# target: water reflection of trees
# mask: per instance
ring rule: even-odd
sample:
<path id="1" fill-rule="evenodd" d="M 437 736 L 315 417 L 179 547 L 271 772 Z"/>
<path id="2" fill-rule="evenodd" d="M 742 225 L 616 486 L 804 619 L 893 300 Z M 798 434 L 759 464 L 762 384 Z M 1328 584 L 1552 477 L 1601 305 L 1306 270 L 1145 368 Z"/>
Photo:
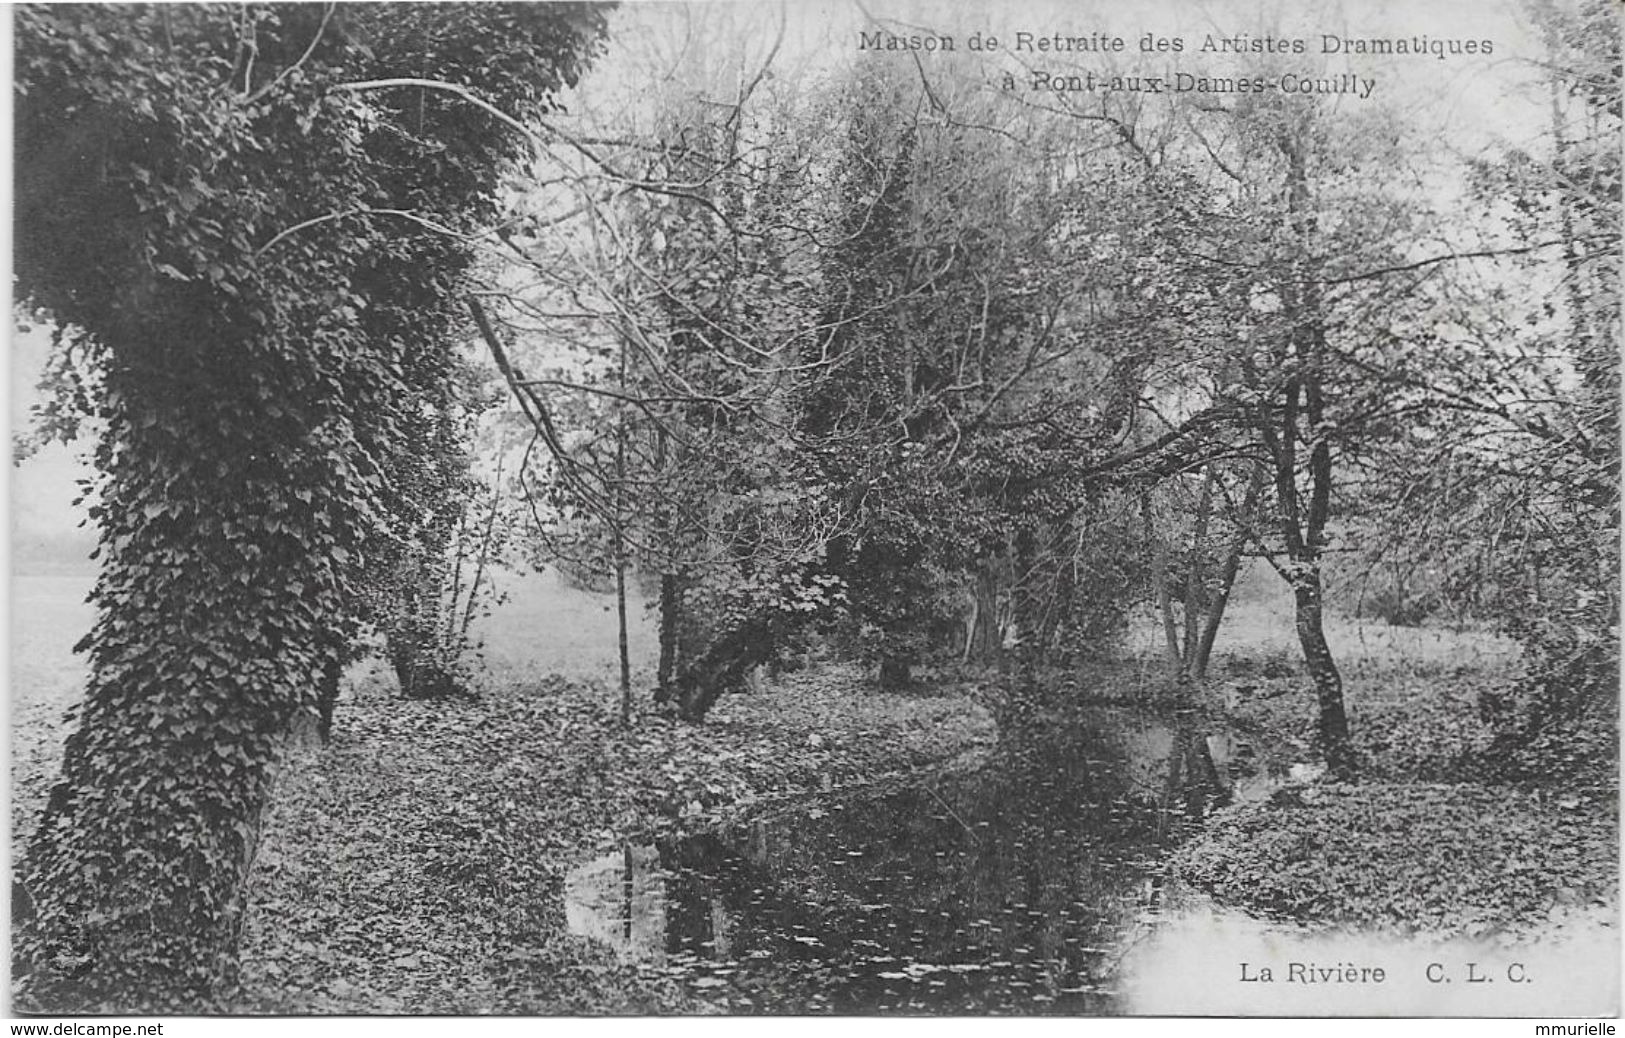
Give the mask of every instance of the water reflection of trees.
<path id="1" fill-rule="evenodd" d="M 1106 1012 L 1093 987 L 1114 944 L 1154 898 L 1162 858 L 1192 823 L 1229 797 L 1229 780 L 1198 717 L 1154 719 L 1121 713 L 1014 735 L 1003 742 L 988 766 L 974 774 L 756 824 L 730 834 L 670 841 L 659 848 L 667 879 L 666 951 L 705 960 L 737 962 L 807 980 L 809 969 L 829 967 L 818 983 L 833 1009 L 1037 1007 Z"/>

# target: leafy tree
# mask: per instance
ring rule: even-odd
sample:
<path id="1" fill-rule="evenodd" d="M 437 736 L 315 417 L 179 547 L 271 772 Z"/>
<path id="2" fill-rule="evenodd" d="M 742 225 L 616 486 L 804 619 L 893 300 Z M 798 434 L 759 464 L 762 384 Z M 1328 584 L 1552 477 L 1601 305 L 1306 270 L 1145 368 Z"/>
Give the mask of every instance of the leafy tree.
<path id="1" fill-rule="evenodd" d="M 913 83 L 895 70 L 869 65 L 854 72 L 839 96 L 844 127 L 826 202 L 831 245 L 821 254 L 822 325 L 829 333 L 807 346 L 798 393 L 799 429 L 836 496 L 848 525 L 830 544 L 830 565 L 849 585 L 857 643 L 878 666 L 882 687 L 904 687 L 913 664 L 949 646 L 991 656 L 1017 607 L 1007 583 L 1032 567 L 1012 557 L 1018 544 L 1035 544 L 1036 522 L 1056 509 L 1032 509 L 1065 468 L 1064 432 L 1037 388 L 1081 343 L 1079 336 L 1058 334 L 1059 278 L 1045 272 L 1048 207 L 1037 174 L 1004 153 L 1006 139 L 978 122 L 999 117 L 954 68 Z M 953 638 L 967 585 L 977 616 L 965 638 Z M 1014 417 L 1027 406 L 1038 409 L 1037 422 Z"/>
<path id="2" fill-rule="evenodd" d="M 1154 489 L 1141 495 L 1145 536 L 1153 558 L 1150 574 L 1164 635 L 1164 646 L 1171 674 L 1186 691 L 1195 691 L 1205 679 L 1232 590 L 1241 571 L 1244 554 L 1259 537 L 1260 509 L 1265 470 L 1254 461 L 1239 464 L 1209 463 L 1190 480 L 1164 479 L 1161 496 L 1172 499 L 1163 507 L 1173 515 L 1154 518 Z M 1173 554 L 1173 530 L 1178 530 L 1178 558 Z"/>
<path id="3" fill-rule="evenodd" d="M 654 700 L 698 721 L 719 694 L 756 666 L 774 661 L 781 638 L 809 618 L 809 604 L 835 600 L 820 570 L 822 492 L 788 432 L 786 397 L 800 343 L 815 338 L 809 296 L 802 196 L 811 181 L 805 154 L 816 122 L 769 72 L 777 45 L 752 54 L 747 43 L 717 51 L 712 32 L 750 14 L 685 8 L 660 13 L 679 39 L 701 41 L 667 55 L 656 41 L 621 53 L 635 98 L 587 92 L 582 111 L 592 153 L 556 156 L 521 203 L 508 242 L 526 283 L 504 290 L 511 319 L 494 316 L 512 350 L 513 388 L 546 448 L 529 459 L 539 478 L 529 484 L 558 522 L 538 510 L 546 552 L 567 554 L 605 573 L 637 568 L 659 580 L 660 657 Z M 748 70 L 737 82 L 717 69 L 737 62 Z"/>
<path id="4" fill-rule="evenodd" d="M 1411 263 L 1412 248 L 1429 232 L 1432 215 L 1395 181 L 1408 142 L 1390 113 L 1379 110 L 1334 121 L 1313 98 L 1247 99 L 1193 114 L 1190 165 L 1210 170 L 1217 187 L 1187 226 L 1175 229 L 1186 269 L 1175 279 L 1184 289 L 1196 327 L 1208 329 L 1199 385 L 1187 379 L 1179 386 L 1218 417 L 1224 452 L 1264 467 L 1263 507 L 1250 534 L 1294 593 L 1296 632 L 1316 695 L 1317 730 L 1329 767 L 1338 776 L 1351 777 L 1355 767 L 1339 670 L 1325 636 L 1326 562 L 1343 527 L 1338 524 L 1368 473 L 1384 465 L 1385 447 L 1431 412 L 1442 358 L 1415 346 L 1432 326 L 1433 292 L 1423 287 L 1443 261 Z"/>
<path id="5" fill-rule="evenodd" d="M 472 447 L 499 396 L 470 362 L 459 357 L 455 365 L 441 369 L 449 376 L 440 390 L 443 406 L 433 406 L 422 395 L 407 417 L 419 421 L 403 430 L 407 436 L 386 485 L 397 495 L 391 512 L 401 518 L 372 556 L 360 606 L 363 615 L 382 637 L 384 653 L 406 698 L 470 697 L 475 645 L 471 630 L 474 619 L 497 599 L 490 573 L 506 559 L 514 518 L 503 473 L 504 456 L 498 450 L 489 479 L 475 472 Z"/>
<path id="6" fill-rule="evenodd" d="M 99 374 L 101 575 L 94 594 L 99 620 L 85 642 L 92 676 L 79 723 L 22 872 L 35 912 L 13 944 L 22 1004 L 39 1009 L 200 1009 L 232 983 L 245 886 L 281 742 L 346 654 L 372 566 L 389 560 L 381 545 L 415 530 L 411 490 L 393 484 L 424 408 L 444 399 L 444 335 L 469 249 L 462 236 L 489 211 L 501 167 L 527 146 L 514 120 L 545 111 L 557 89 L 576 79 L 603 19 L 587 6 L 251 5 L 20 7 L 15 14 L 16 278 L 23 299 L 84 332 Z"/>
<path id="7" fill-rule="evenodd" d="M 1500 294 L 1509 305 L 1484 309 L 1463 299 L 1452 316 L 1484 358 L 1476 366 L 1461 365 L 1445 385 L 1443 406 L 1469 434 L 1435 440 L 1435 455 L 1447 449 L 1463 487 L 1415 487 L 1416 499 L 1440 516 L 1441 538 L 1474 541 L 1474 573 L 1497 592 L 1482 604 L 1486 612 L 1501 619 L 1524 646 L 1526 673 L 1510 700 L 1498 693 L 1486 704 L 1501 726 L 1497 751 L 1518 769 L 1538 772 L 1580 761 L 1611 769 L 1616 758 L 1619 612 L 1619 438 L 1621 57 L 1617 10 L 1586 0 L 1573 4 L 1530 3 L 1526 10 L 1546 43 L 1547 59 L 1535 69 L 1534 83 L 1550 113 L 1545 138 L 1472 165 L 1475 196 L 1489 203 L 1511 244 L 1500 250 L 1488 275 L 1499 283 L 1539 286 L 1537 295 Z"/>

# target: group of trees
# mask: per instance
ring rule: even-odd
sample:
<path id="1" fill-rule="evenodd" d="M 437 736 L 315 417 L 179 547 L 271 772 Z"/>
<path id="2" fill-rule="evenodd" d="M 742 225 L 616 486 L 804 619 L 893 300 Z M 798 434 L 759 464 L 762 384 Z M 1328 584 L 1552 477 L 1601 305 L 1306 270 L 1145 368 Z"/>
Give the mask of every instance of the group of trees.
<path id="1" fill-rule="evenodd" d="M 1153 599 L 1164 619 L 1172 677 L 1187 689 L 1203 681 L 1229 593 L 1246 558 L 1263 558 L 1290 587 L 1324 749 L 1335 772 L 1353 775 L 1340 675 L 1323 633 L 1328 558 L 1426 576 L 1415 599 L 1487 620 L 1554 616 L 1574 536 L 1542 535 L 1564 562 L 1526 550 L 1504 510 L 1522 499 L 1519 523 L 1535 523 L 1557 493 L 1582 526 L 1615 530 L 1611 379 L 1617 298 L 1606 286 L 1618 222 L 1617 177 L 1595 143 L 1617 133 L 1617 40 L 1601 7 L 1530 10 L 1550 46 L 1555 145 L 1547 160 L 1513 152 L 1467 161 L 1439 151 L 1406 111 L 1271 94 L 1155 104 L 1131 95 L 1049 103 L 991 85 L 985 67 L 951 54 L 923 63 L 881 60 L 775 80 L 771 24 L 738 35 L 758 47 L 642 54 L 647 79 L 585 111 L 597 154 L 537 172 L 539 183 L 570 185 L 535 222 L 547 232 L 516 247 L 547 283 L 512 287 L 504 306 L 516 337 L 566 338 L 610 360 L 601 375 L 554 382 L 554 407 L 636 446 L 597 467 L 597 498 L 617 505 L 620 563 L 661 574 L 661 691 L 737 679 L 802 618 L 830 618 L 886 687 L 906 685 L 912 664 L 943 655 L 1052 661 L 1108 639 L 1133 600 Z M 1595 580 L 1585 586 L 1587 645 L 1609 646 L 1617 596 Z M 1562 282 L 1562 299 L 1526 297 L 1519 283 L 1531 271 Z M 551 461 L 564 483 L 583 457 L 560 441 Z M 686 13 L 683 41 L 728 36 Z M 1564 406 L 1568 386 L 1594 393 L 1584 410 Z M 805 596 L 813 573 L 842 594 Z M 1537 333 L 1525 326 L 1523 308 L 1548 310 Z M 696 717 L 719 690 L 711 687 L 684 709 Z M 1591 486 L 1584 508 L 1567 488 Z M 1465 206 L 1489 210 L 1463 227 Z"/>
<path id="2" fill-rule="evenodd" d="M 628 580 L 651 581 L 661 629 L 655 699 L 698 721 L 720 695 L 816 634 L 872 665 L 881 687 L 906 688 L 918 664 L 948 657 L 1037 668 L 1098 650 L 1136 604 L 1153 603 L 1163 623 L 1172 686 L 1200 689 L 1243 560 L 1264 558 L 1289 586 L 1328 765 L 1355 775 L 1339 673 L 1322 630 L 1330 551 L 1384 545 L 1371 559 L 1447 573 L 1429 593 L 1466 589 L 1477 613 L 1514 620 L 1533 660 L 1511 729 L 1519 737 L 1603 709 L 1617 672 L 1619 48 L 1606 0 L 1531 9 L 1548 45 L 1553 148 L 1461 162 L 1428 151 L 1399 113 L 1335 111 L 1324 97 L 1253 93 L 1215 102 L 1117 93 L 1073 101 L 999 88 L 967 54 L 811 68 L 785 55 L 783 14 L 759 9 L 660 10 L 682 30 L 622 41 L 630 71 L 583 95 L 569 125 L 548 116 L 606 34 L 606 12 L 580 5 L 223 5 L 18 9 L 16 286 L 80 348 L 64 386 L 101 420 L 95 514 L 103 535 L 88 699 L 22 874 L 33 908 L 13 948 L 26 996 L 41 1005 L 194 1007 L 230 987 L 246 877 L 280 745 L 300 716 L 330 711 L 341 668 L 376 630 L 409 696 L 460 690 L 460 656 L 498 519 L 470 454 L 491 393 L 458 344 L 478 344 L 493 361 L 525 445 L 495 467 L 495 486 L 513 486 L 540 554 L 613 575 L 620 598 L 622 719 L 634 694 L 625 636 Z M 1487 213 L 1477 226 L 1453 227 L 1470 202 Z"/>
<path id="3" fill-rule="evenodd" d="M 603 529 L 617 561 L 659 575 L 662 649 L 657 699 L 675 698 L 691 718 L 811 621 L 839 625 L 885 687 L 907 686 L 914 664 L 948 652 L 991 659 L 1019 639 L 1030 657 L 1104 632 L 1134 584 L 1099 533 L 1115 522 L 1108 481 L 1086 475 L 1162 459 L 1172 441 L 1124 449 L 1135 401 L 1128 331 L 1144 314 L 1130 272 L 1160 198 L 1133 177 L 1111 175 L 1121 161 L 1113 149 L 1057 131 L 1043 112 L 1010 109 L 962 74 L 923 82 L 912 68 L 884 64 L 790 84 L 771 76 L 773 26 L 753 35 L 763 53 L 719 56 L 695 46 L 668 62 L 645 59 L 664 84 L 651 116 L 616 97 L 589 112 L 594 155 L 537 171 L 540 182 L 570 184 L 503 237 L 528 277 L 505 281 L 501 339 L 546 343 L 560 368 L 559 342 L 574 349 L 573 377 L 527 378 L 507 364 L 547 451 L 551 479 L 583 525 Z M 1083 255 L 1076 243 L 1112 239 L 1109 254 Z M 675 38 L 716 38 L 715 26 L 689 27 Z M 581 444 L 567 444 L 567 416 L 581 425 Z M 1079 595 L 1080 575 L 1097 594 Z"/>

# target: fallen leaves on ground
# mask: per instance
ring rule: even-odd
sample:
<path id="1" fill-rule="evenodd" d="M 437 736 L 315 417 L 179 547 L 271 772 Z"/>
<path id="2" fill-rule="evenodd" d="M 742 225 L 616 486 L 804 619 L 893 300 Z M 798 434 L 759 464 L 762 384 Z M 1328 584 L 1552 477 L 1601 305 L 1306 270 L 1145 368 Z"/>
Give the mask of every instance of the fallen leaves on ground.
<path id="1" fill-rule="evenodd" d="M 1477 785 L 1380 784 L 1288 786 L 1269 800 L 1237 807 L 1215 819 L 1202 836 L 1175 855 L 1175 874 L 1227 903 L 1271 917 L 1376 930 L 1470 937 L 1488 933 L 1534 933 L 1559 920 L 1617 903 L 1617 804 L 1612 797 L 1587 797 Z"/>
<path id="2" fill-rule="evenodd" d="M 724 698 L 702 726 L 641 712 L 622 729 L 614 692 L 556 678 L 491 692 L 476 703 L 403 702 L 377 683 L 361 689 L 340 715 L 331 747 L 294 749 L 283 769 L 251 883 L 243 950 L 242 1011 L 284 1013 L 638 1013 L 703 1011 L 676 984 L 617 961 L 612 953 L 565 931 L 561 890 L 566 871 L 632 835 L 708 827 L 753 807 L 876 781 L 991 742 L 994 728 L 985 711 L 964 698 L 890 697 L 870 693 L 852 669 L 833 667 L 791 675 L 768 693 Z"/>

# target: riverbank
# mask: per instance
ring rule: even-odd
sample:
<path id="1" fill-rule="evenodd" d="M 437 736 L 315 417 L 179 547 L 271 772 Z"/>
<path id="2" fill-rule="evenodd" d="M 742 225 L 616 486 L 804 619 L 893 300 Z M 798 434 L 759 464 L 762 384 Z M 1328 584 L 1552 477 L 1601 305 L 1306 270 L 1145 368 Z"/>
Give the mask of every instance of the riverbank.
<path id="1" fill-rule="evenodd" d="M 712 1011 L 676 986 L 620 964 L 611 950 L 566 932 L 562 894 L 566 872 L 635 834 L 706 830 L 741 814 L 789 812 L 798 801 L 896 780 L 984 751 L 994 738 L 993 721 L 968 695 L 877 697 L 851 668 L 827 667 L 788 675 L 767 695 L 725 696 L 703 726 L 686 725 L 648 712 L 643 691 L 631 728 L 621 729 L 612 676 L 616 631 L 604 597 L 568 588 L 549 575 L 512 581 L 510 601 L 482 626 L 488 669 L 480 702 L 403 702 L 379 663 L 339 705 L 332 746 L 296 746 L 283 768 L 250 882 L 239 997 L 227 1008 L 242 1013 L 583 1013 Z M 27 845 L 60 760 L 66 710 L 81 695 L 86 667 L 70 648 L 95 620 L 85 600 L 91 575 L 14 577 L 11 796 L 14 857 Z M 636 679 L 645 690 L 656 644 L 645 610 L 635 602 L 632 642 Z"/>
<path id="2" fill-rule="evenodd" d="M 1611 766 L 1594 767 L 1543 783 L 1500 778 L 1490 754 L 1494 733 L 1480 705 L 1480 693 L 1506 685 L 1514 673 L 1504 660 L 1409 661 L 1361 659 L 1347 671 L 1346 701 L 1361 773 L 1357 785 L 1315 781 L 1286 786 L 1267 797 L 1221 810 L 1171 861 L 1172 876 L 1225 905 L 1265 919 L 1291 921 L 1314 929 L 1445 938 L 1543 938 L 1566 929 L 1618 928 L 1618 783 Z M 1236 703 L 1231 715 L 1241 724 L 1306 749 L 1313 739 L 1313 720 L 1305 695 L 1277 695 L 1270 682 L 1259 681 Z M 1613 759 L 1612 745 L 1584 748 L 1603 764 Z"/>
<path id="3" fill-rule="evenodd" d="M 705 1011 L 677 985 L 638 972 L 592 941 L 566 933 L 561 896 L 565 873 L 583 861 L 617 847 L 629 832 L 647 836 L 714 828 L 738 816 L 899 777 L 987 747 L 995 740 L 991 716 L 965 696 L 876 696 L 853 667 L 831 666 L 790 674 L 767 694 L 726 696 L 703 725 L 693 726 L 641 711 L 622 729 L 613 692 L 601 685 L 555 678 L 492 689 L 477 703 L 403 703 L 384 681 L 364 682 L 337 716 L 332 746 L 301 748 L 285 768 L 255 867 L 243 947 L 243 993 L 234 1010 L 251 1013 L 660 1013 Z"/>

